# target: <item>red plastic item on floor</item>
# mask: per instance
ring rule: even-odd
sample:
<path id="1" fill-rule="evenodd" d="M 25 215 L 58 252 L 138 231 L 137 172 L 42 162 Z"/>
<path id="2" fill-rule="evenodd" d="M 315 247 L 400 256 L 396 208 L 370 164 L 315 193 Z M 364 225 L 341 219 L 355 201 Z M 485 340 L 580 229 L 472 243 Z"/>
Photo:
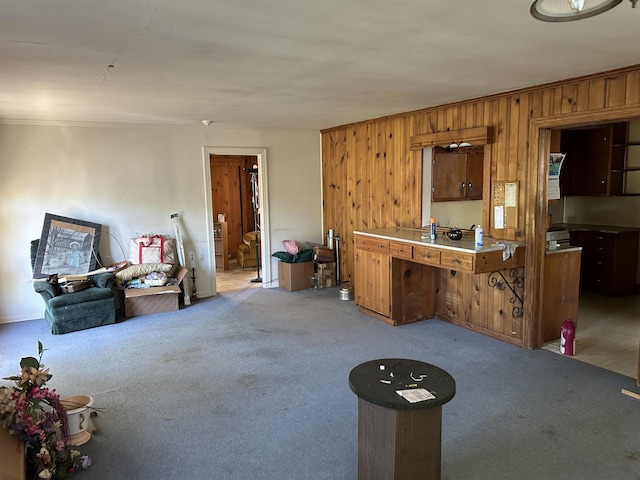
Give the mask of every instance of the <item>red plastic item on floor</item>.
<path id="1" fill-rule="evenodd" d="M 575 323 L 571 319 L 567 318 L 561 325 L 561 332 L 560 353 L 569 356 L 573 356 L 575 353 Z"/>

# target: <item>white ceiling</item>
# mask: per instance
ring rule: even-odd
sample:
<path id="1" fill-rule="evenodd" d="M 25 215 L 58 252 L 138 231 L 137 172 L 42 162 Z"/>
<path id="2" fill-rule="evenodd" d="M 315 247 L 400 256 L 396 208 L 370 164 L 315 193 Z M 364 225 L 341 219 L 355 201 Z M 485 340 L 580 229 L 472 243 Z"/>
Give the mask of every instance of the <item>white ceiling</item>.
<path id="1" fill-rule="evenodd" d="M 206 119 L 219 124 L 245 127 L 324 128 L 640 63 L 638 39 L 640 8 L 632 9 L 628 0 L 600 16 L 569 23 L 546 23 L 533 19 L 528 12 L 532 0 L 47 0 L 0 0 L 0 121 L 141 123 L 148 124 L 199 125 Z"/>

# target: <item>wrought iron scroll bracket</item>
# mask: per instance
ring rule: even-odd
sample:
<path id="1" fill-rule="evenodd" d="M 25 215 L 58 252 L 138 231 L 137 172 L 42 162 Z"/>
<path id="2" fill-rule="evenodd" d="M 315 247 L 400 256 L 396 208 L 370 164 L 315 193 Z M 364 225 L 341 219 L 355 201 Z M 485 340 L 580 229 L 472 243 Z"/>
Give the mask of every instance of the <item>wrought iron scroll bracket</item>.
<path id="1" fill-rule="evenodd" d="M 488 277 L 488 286 L 492 288 L 499 288 L 501 291 L 507 288 L 513 293 L 509 303 L 514 305 L 512 309 L 512 318 L 521 318 L 523 314 L 523 299 L 521 294 L 519 292 L 524 292 L 524 266 L 503 271 L 508 272 L 506 278 L 502 271 L 491 272 Z"/>

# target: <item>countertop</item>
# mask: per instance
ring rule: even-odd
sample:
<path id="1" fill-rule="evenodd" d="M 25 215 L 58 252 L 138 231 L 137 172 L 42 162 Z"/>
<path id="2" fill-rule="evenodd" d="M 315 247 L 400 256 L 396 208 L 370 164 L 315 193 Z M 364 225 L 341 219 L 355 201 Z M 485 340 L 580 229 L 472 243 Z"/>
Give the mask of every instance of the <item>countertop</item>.
<path id="1" fill-rule="evenodd" d="M 419 229 L 400 227 L 385 228 L 359 231 L 355 231 L 352 233 L 380 238 L 388 240 L 398 240 L 422 246 L 432 246 L 444 249 L 465 252 L 479 253 L 499 250 L 503 250 L 503 245 L 497 242 L 503 242 L 503 244 L 513 244 L 518 247 L 526 245 L 522 242 L 518 242 L 496 239 L 484 237 L 484 246 L 481 248 L 475 248 L 475 242 L 474 238 L 468 238 L 464 237 L 460 240 L 452 240 L 445 236 L 440 234 L 433 241 L 429 237 L 429 231 L 424 229 Z"/>
<path id="2" fill-rule="evenodd" d="M 551 230 L 556 231 L 560 230 L 577 231 L 596 231 L 604 233 L 615 233 L 613 234 L 622 233 L 636 231 L 640 231 L 640 228 L 636 227 L 607 226 L 601 225 L 575 224 L 571 223 L 560 223 L 551 225 Z"/>
<path id="3" fill-rule="evenodd" d="M 547 255 L 552 254 L 565 253 L 577 251 L 582 251 L 582 247 L 576 246 L 559 246 L 555 249 L 551 249 L 547 248 L 546 253 Z"/>

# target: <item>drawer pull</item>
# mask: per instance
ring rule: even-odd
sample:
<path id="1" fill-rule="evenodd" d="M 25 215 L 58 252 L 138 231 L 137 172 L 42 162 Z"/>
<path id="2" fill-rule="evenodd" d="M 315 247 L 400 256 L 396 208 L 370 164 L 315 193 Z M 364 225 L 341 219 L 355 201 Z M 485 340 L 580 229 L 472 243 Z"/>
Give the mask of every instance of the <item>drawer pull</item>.
<path id="1" fill-rule="evenodd" d="M 456 258 L 452 259 L 452 262 L 457 264 L 461 264 L 462 263 L 460 259 Z"/>

